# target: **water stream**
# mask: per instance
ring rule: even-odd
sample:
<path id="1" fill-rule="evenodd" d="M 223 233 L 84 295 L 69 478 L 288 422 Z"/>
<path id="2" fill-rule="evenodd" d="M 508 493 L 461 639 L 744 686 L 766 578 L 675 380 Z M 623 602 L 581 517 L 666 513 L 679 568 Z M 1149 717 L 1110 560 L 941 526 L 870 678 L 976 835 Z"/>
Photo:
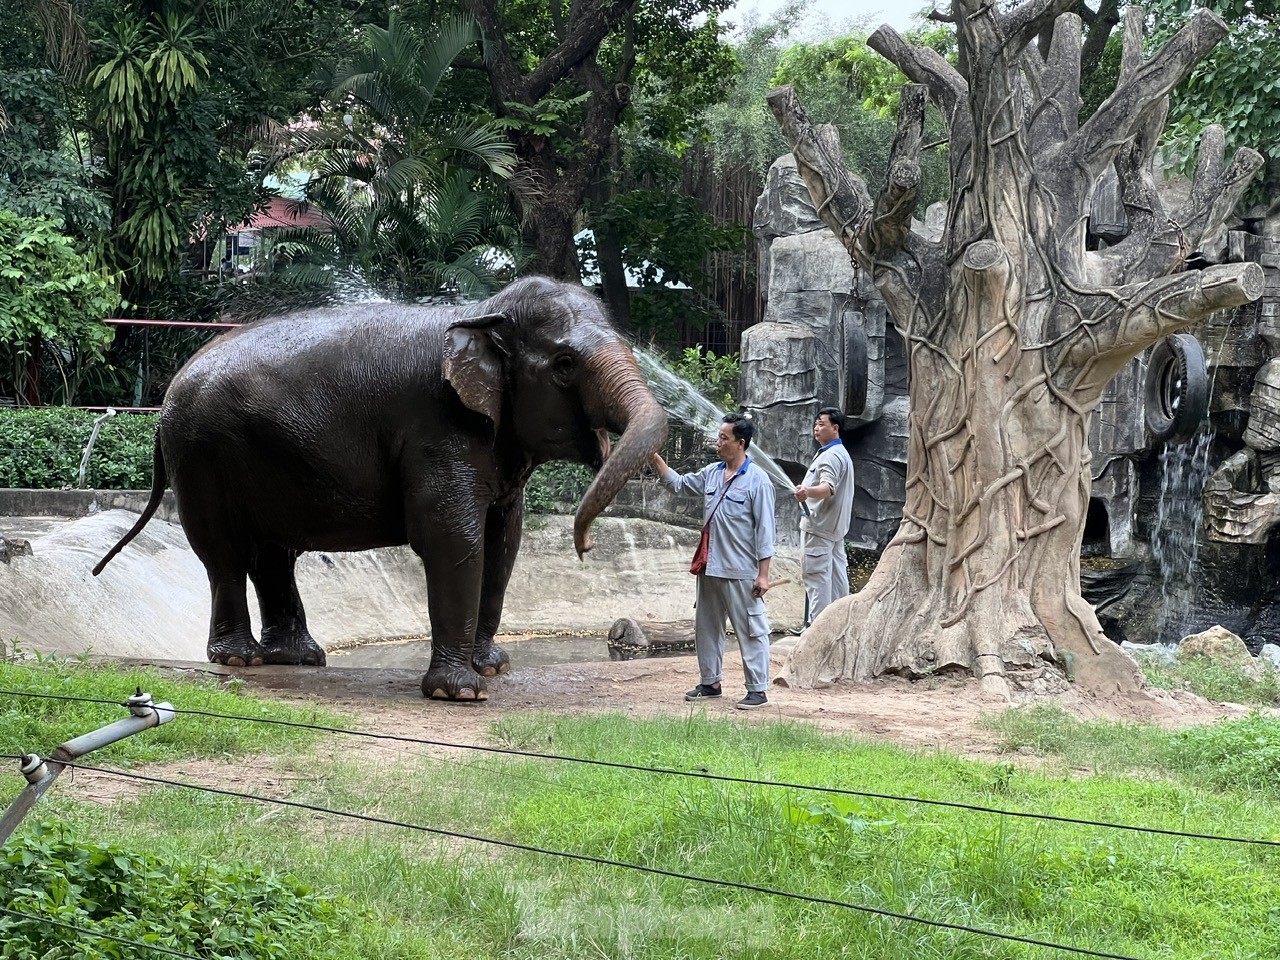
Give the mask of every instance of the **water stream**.
<path id="1" fill-rule="evenodd" d="M 713 441 L 726 412 L 704 396 L 690 383 L 665 367 L 655 355 L 640 347 L 633 347 L 633 351 L 651 390 L 667 412 L 669 416 L 701 431 L 709 441 Z M 779 488 L 789 494 L 794 490 L 795 484 L 776 461 L 753 440 L 750 451 L 751 457 L 769 476 Z"/>
<path id="2" fill-rule="evenodd" d="M 1180 444 L 1165 444 L 1160 453 L 1161 486 L 1151 544 L 1161 580 L 1161 606 L 1157 626 L 1157 641 L 1163 643 L 1178 643 L 1190 628 L 1189 618 L 1196 591 L 1196 566 L 1199 536 L 1203 518 L 1202 494 L 1210 472 L 1209 454 L 1214 435 L 1206 425 L 1192 439 Z"/>

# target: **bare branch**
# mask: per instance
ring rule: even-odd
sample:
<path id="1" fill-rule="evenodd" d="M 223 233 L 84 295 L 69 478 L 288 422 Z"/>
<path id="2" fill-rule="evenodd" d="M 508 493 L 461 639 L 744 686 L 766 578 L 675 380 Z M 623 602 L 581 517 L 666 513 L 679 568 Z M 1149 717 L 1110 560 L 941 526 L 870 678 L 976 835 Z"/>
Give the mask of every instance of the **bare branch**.
<path id="1" fill-rule="evenodd" d="M 854 258 L 863 259 L 867 251 L 861 249 L 862 236 L 872 209 L 871 199 L 863 181 L 849 173 L 840 154 L 837 141 L 834 150 L 829 139 L 819 137 L 792 87 L 788 85 L 771 90 L 766 99 L 795 156 L 798 169 L 808 188 L 818 214 Z"/>
<path id="2" fill-rule="evenodd" d="M 1232 308 L 1257 300 L 1264 291 L 1264 272 L 1257 263 L 1237 263 L 1187 271 L 1149 281 L 1097 292 L 1090 297 L 1102 307 L 1120 308 L 1122 312 L 1118 322 L 1107 308 L 1097 311 L 1107 321 L 1076 333 L 1068 352 L 1068 363 L 1079 369 L 1090 363 L 1098 372 L 1097 381 L 1104 385 L 1116 371 L 1144 349 L 1163 337 L 1215 312 Z"/>
<path id="3" fill-rule="evenodd" d="M 902 88 L 895 139 L 891 151 L 885 185 L 877 200 L 869 231 L 870 254 L 877 259 L 890 257 L 903 247 L 911 228 L 911 219 L 919 193 L 921 174 L 919 159 L 928 89 L 922 84 L 908 84 Z"/>
<path id="4" fill-rule="evenodd" d="M 1222 127 L 1210 124 L 1201 135 L 1192 190 L 1186 206 L 1178 210 L 1177 216 L 1191 245 L 1197 250 L 1203 243 L 1207 234 L 1220 226 L 1232 212 L 1265 162 L 1261 154 L 1250 148 L 1241 148 L 1235 154 L 1229 167 L 1225 165 L 1225 139 Z"/>
<path id="5" fill-rule="evenodd" d="M 892 27 L 884 24 L 868 38 L 867 44 L 899 68 L 912 82 L 925 85 L 942 112 L 949 131 L 952 183 L 967 182 L 972 156 L 973 122 L 968 103 L 969 86 L 957 70 L 935 51 L 910 44 Z"/>
<path id="6" fill-rule="evenodd" d="M 1225 23 L 1210 11 L 1199 10 L 1191 22 L 1176 34 L 1154 58 L 1134 68 L 1132 73 L 1119 83 L 1116 90 L 1062 149 L 1068 154 L 1079 158 L 1093 181 L 1110 165 L 1119 149 L 1150 121 L 1151 111 L 1190 73 L 1193 68 L 1228 32 Z M 1133 55 L 1131 51 L 1125 58 L 1131 61 Z"/>
<path id="7" fill-rule="evenodd" d="M 1037 36 L 1051 27 L 1056 29 L 1055 22 L 1061 15 L 1071 10 L 1076 4 L 1076 0 L 1029 0 L 1011 11 L 1003 17 L 1008 47 L 1013 50 L 1021 50 L 1033 42 Z M 1078 67 L 1079 57 L 1079 36 L 1077 35 L 1075 57 Z"/>
<path id="8" fill-rule="evenodd" d="M 1029 72 L 1036 101 L 1031 114 L 1029 143 L 1033 153 L 1063 142 L 1077 131 L 1080 106 L 1080 50 L 1082 27 L 1080 17 L 1066 14 L 1057 21 L 1047 56 L 1040 68 Z M 1033 63 L 1041 54 L 1030 46 L 1023 60 Z"/>

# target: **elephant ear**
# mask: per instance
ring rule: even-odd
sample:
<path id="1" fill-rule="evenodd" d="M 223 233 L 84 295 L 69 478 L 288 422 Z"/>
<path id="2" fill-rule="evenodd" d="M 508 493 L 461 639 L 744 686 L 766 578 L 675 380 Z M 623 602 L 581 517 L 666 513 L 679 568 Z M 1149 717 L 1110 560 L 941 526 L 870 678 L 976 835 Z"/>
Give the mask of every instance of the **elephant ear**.
<path id="1" fill-rule="evenodd" d="M 447 327 L 444 335 L 443 374 L 466 406 L 490 419 L 496 432 L 500 421 L 503 397 L 503 359 L 509 354 L 501 336 L 501 325 L 509 319 L 505 314 L 495 313 L 457 320 Z"/>

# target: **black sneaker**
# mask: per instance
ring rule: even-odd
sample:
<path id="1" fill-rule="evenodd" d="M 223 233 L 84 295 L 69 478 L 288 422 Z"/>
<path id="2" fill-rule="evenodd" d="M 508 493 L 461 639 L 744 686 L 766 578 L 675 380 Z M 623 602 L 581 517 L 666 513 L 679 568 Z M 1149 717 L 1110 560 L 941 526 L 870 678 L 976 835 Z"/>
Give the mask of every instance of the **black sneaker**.
<path id="1" fill-rule="evenodd" d="M 761 691 L 748 691 L 745 697 L 735 705 L 738 709 L 749 710 L 765 706 L 769 703 L 766 694 Z"/>
<path id="2" fill-rule="evenodd" d="M 704 684 L 700 684 L 688 692 L 684 695 L 685 701 L 691 701 L 722 697 L 722 688 Z"/>

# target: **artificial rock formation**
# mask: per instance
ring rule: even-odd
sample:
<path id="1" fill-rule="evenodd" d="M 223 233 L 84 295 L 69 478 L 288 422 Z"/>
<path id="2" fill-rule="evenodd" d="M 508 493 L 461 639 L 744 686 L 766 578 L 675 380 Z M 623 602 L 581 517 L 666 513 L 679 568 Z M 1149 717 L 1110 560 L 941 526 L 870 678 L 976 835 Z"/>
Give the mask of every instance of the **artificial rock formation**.
<path id="1" fill-rule="evenodd" d="M 1080 684 L 1101 691 L 1136 687 L 1142 681 L 1133 661 L 1104 636 L 1093 608 L 1080 594 L 1079 554 L 1091 489 L 1090 422 L 1112 378 L 1147 346 L 1208 314 L 1258 299 L 1264 280 L 1257 263 L 1188 268 L 1188 256 L 1213 239 L 1262 163 L 1256 151 L 1242 150 L 1227 164 L 1221 129 L 1209 127 L 1202 137 L 1195 179 L 1182 207 L 1167 210 L 1155 188 L 1151 162 L 1167 113 L 1169 93 L 1227 32 L 1222 20 L 1203 10 L 1150 60 L 1142 55 L 1142 10 L 1128 8 L 1118 88 L 1084 124 L 1079 123 L 1081 26 L 1069 0 L 1031 0 L 1008 10 L 981 0 L 957 0 L 952 6 L 959 42 L 958 70 L 930 49 L 913 47 L 887 26 L 868 41 L 915 82 L 904 88 L 886 185 L 876 201 L 844 167 L 833 130 L 814 130 L 790 87 L 768 96 L 823 220 L 880 290 L 908 350 L 911 398 L 906 502 L 901 527 L 863 591 L 826 609 L 800 641 L 782 676 L 788 682 L 806 686 L 838 678 L 864 679 L 888 672 L 917 675 L 931 669 L 966 669 L 1001 690 L 1008 670 L 1066 661 Z M 925 105 L 931 96 L 948 123 L 951 165 L 950 217 L 938 243 L 912 233 Z M 1114 167 L 1128 231 L 1103 251 L 1087 249 L 1086 230 L 1097 184 Z"/>

